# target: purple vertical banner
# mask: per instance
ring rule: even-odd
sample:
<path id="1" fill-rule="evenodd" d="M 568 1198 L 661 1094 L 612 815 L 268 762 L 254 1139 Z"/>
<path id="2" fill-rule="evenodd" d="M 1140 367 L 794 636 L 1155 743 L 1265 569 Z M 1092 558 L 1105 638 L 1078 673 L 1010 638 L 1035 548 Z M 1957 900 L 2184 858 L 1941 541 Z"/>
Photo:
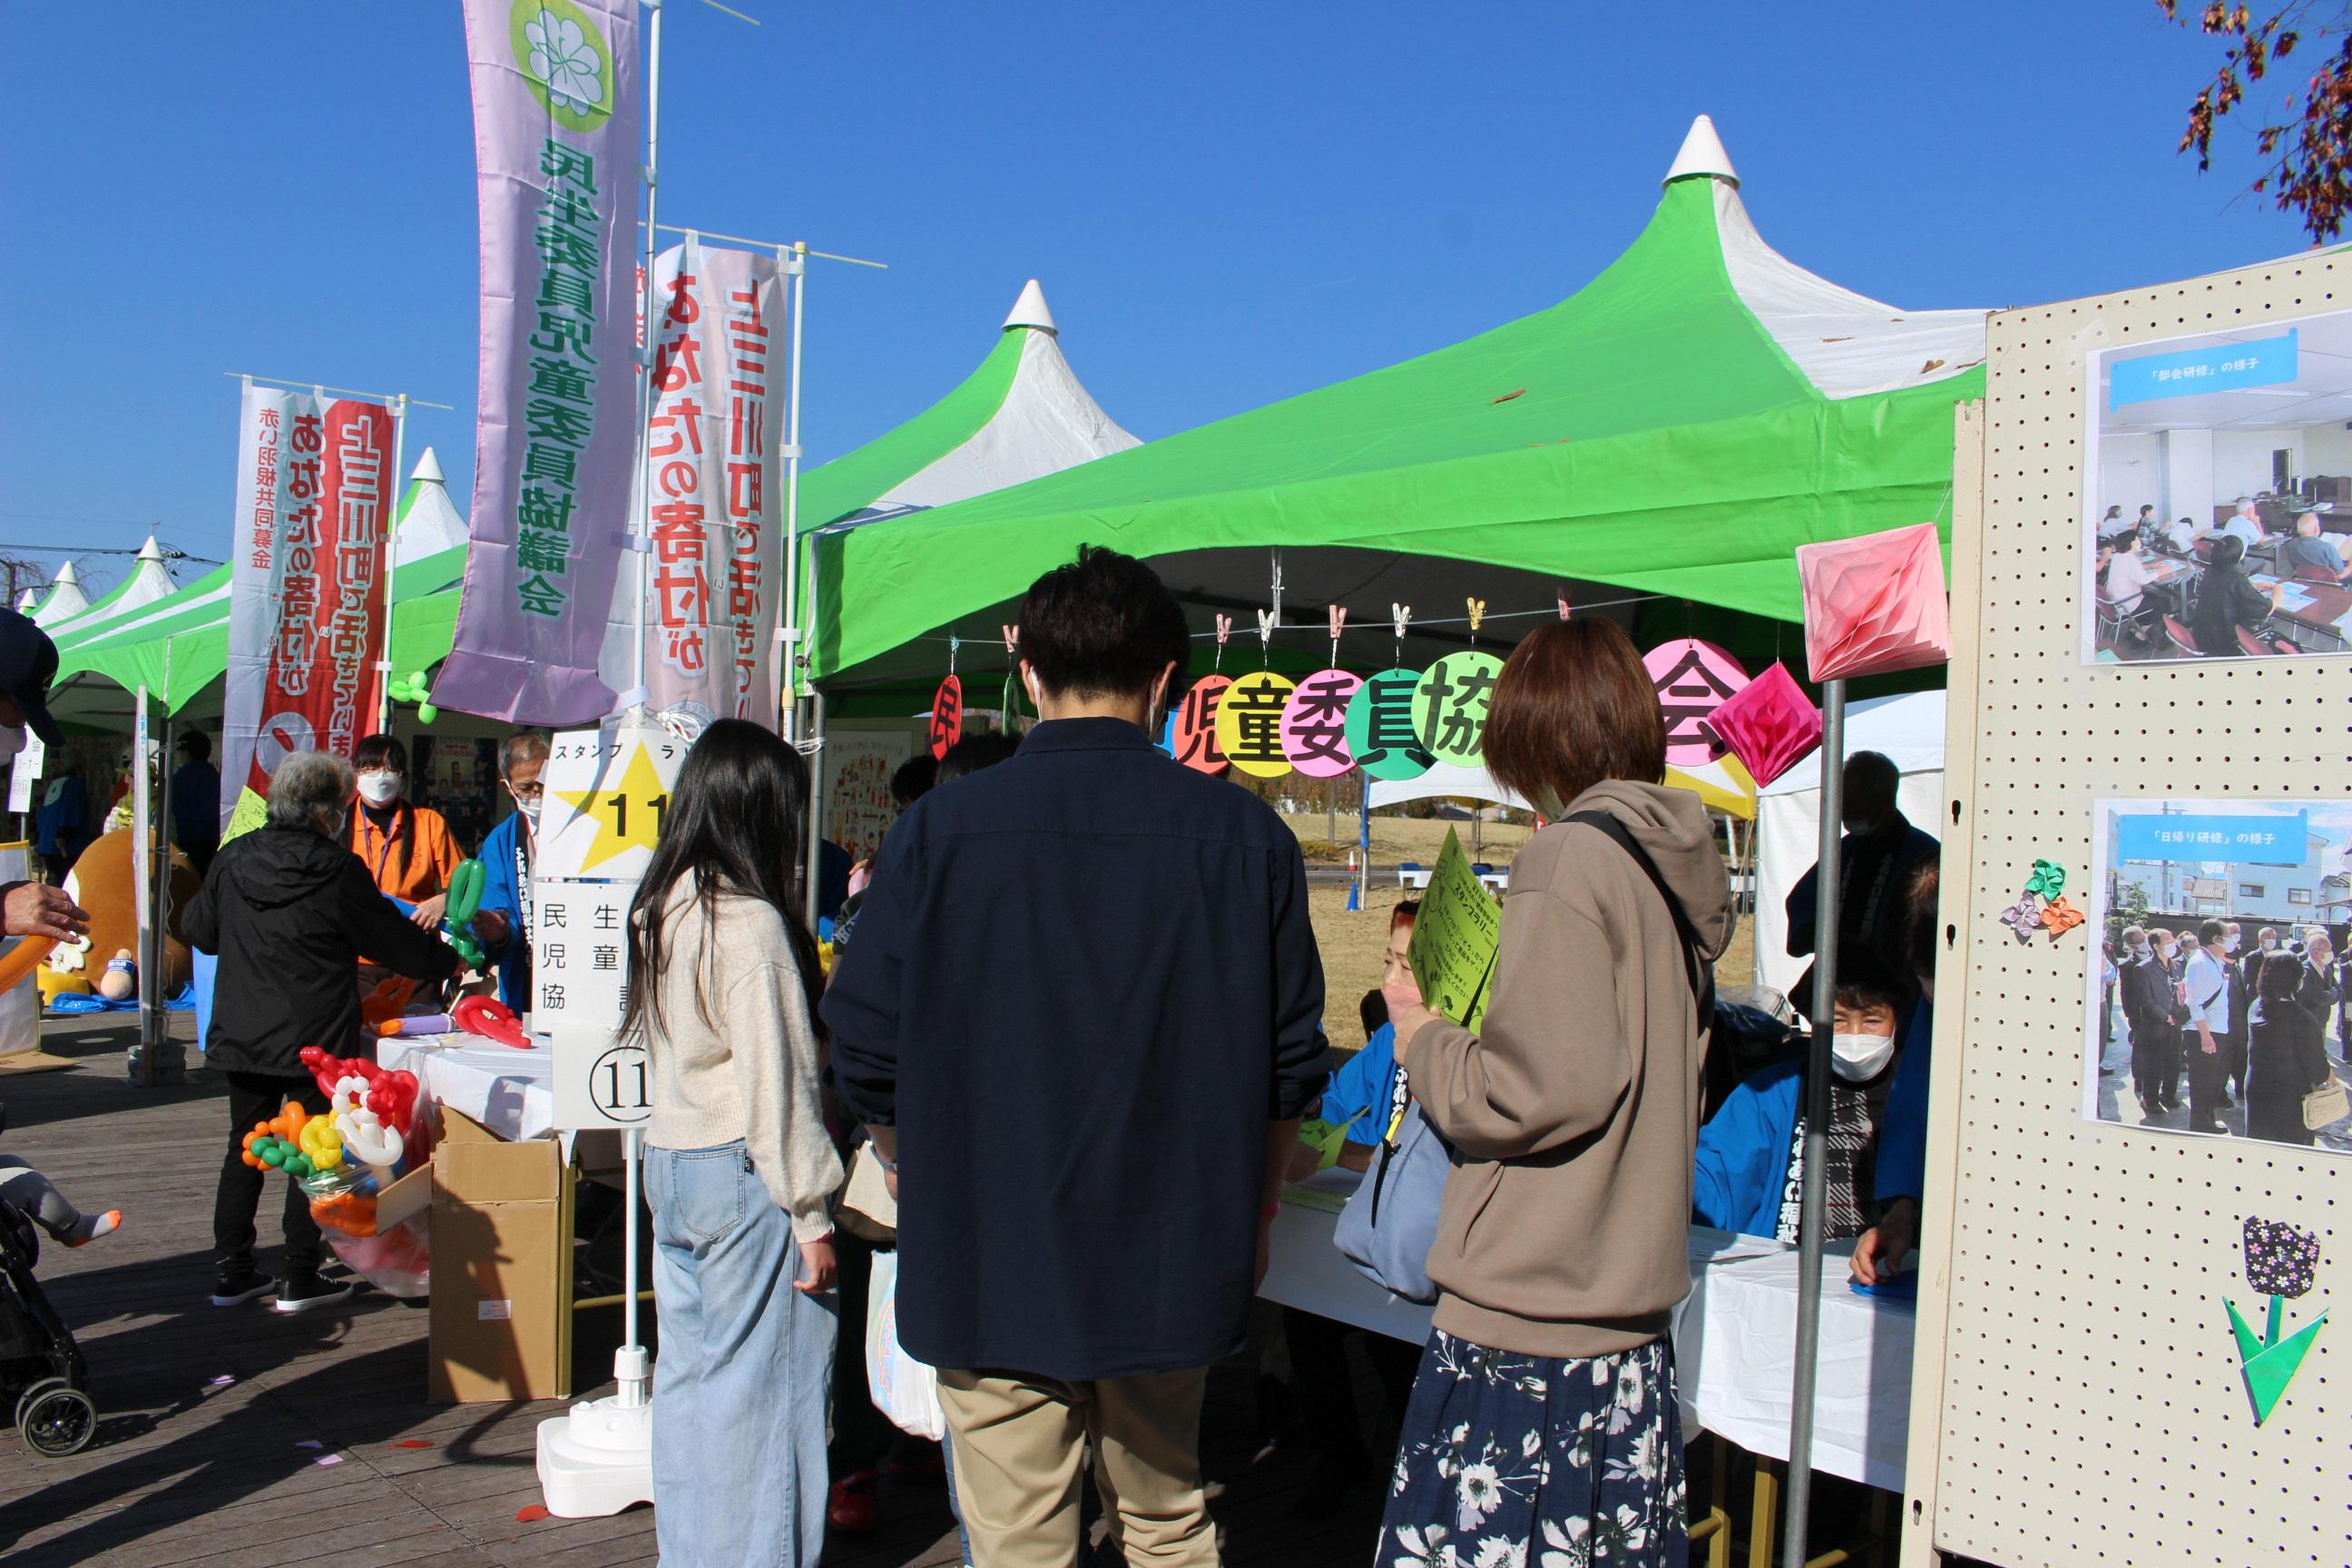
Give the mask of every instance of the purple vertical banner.
<path id="1" fill-rule="evenodd" d="M 476 480 L 469 519 L 470 544 L 452 652 L 434 688 L 438 705 L 509 722 L 562 726 L 591 722 L 610 712 L 615 694 L 598 676 L 598 658 L 625 541 L 635 440 L 636 377 L 631 340 L 642 142 L 639 118 L 637 0 L 464 0 L 477 142 L 482 286 Z"/>

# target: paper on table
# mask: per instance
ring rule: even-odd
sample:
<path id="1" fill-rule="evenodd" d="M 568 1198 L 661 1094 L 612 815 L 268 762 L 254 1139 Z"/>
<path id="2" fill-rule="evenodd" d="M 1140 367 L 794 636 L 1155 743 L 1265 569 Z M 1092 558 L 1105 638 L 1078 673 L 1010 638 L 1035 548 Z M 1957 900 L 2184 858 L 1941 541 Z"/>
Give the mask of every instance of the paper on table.
<path id="1" fill-rule="evenodd" d="M 1420 907 L 1408 951 L 1409 962 L 1427 1005 L 1441 1016 L 1475 1031 L 1483 1022 L 1499 942 L 1500 906 L 1473 870 L 1450 826 Z"/>

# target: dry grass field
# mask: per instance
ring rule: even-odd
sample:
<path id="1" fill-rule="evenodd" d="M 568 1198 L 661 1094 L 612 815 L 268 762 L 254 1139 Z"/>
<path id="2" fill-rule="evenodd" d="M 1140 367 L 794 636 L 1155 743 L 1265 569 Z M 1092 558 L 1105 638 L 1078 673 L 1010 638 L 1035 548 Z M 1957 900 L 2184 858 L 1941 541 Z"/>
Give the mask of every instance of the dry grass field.
<path id="1" fill-rule="evenodd" d="M 1346 1051 L 1360 1048 L 1365 1041 L 1356 1004 L 1366 991 L 1378 987 L 1391 909 L 1404 894 L 1397 888 L 1392 872 L 1384 885 L 1374 880 L 1367 910 L 1347 911 L 1345 885 L 1310 887 L 1309 893 L 1312 917 L 1326 973 L 1327 994 L 1326 1028 L 1333 1044 Z M 1744 917 L 1728 951 L 1716 967 L 1725 984 L 1745 984 L 1752 977 L 1752 930 Z M 1398 823 L 1404 827 L 1438 826 L 1442 842 L 1442 823 Z"/>

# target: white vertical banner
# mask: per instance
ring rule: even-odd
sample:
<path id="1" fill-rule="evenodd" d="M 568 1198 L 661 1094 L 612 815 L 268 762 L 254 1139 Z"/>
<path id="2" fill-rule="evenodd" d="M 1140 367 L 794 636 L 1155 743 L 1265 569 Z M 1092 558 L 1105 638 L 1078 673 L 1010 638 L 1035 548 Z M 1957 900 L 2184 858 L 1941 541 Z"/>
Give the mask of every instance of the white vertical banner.
<path id="1" fill-rule="evenodd" d="M 24 745 L 12 762 L 9 783 L 8 811 L 14 814 L 26 814 L 33 811 L 33 788 L 44 773 L 46 764 L 46 746 L 39 737 L 27 731 Z"/>
<path id="2" fill-rule="evenodd" d="M 547 1041 L 554 1062 L 554 1122 L 559 1130 L 633 1127 L 645 1122 L 650 1110 L 643 1044 L 617 1037 L 626 1002 L 626 945 L 630 907 L 655 847 L 668 799 L 690 742 L 655 725 L 630 726 L 616 719 L 600 728 L 558 733 L 541 777 L 545 796 L 533 873 L 533 964 L 530 1019 L 531 1033 Z"/>
<path id="3" fill-rule="evenodd" d="M 705 247 L 691 236 L 656 258 L 652 280 L 651 381 L 643 467 L 636 479 L 647 496 L 653 554 L 644 590 L 645 680 L 649 707 L 704 722 L 732 716 L 777 728 L 781 676 L 774 649 L 784 593 L 781 462 L 790 301 L 778 260 L 770 255 Z M 602 668 L 606 683 L 624 689 L 631 683 L 637 622 L 635 574 L 624 573 L 616 587 Z"/>
<path id="4" fill-rule="evenodd" d="M 135 928 L 140 936 L 139 951 L 143 957 L 146 934 L 151 928 L 152 877 L 151 845 L 153 804 L 150 780 L 150 726 L 148 689 L 143 684 L 138 688 L 134 699 L 134 742 L 132 749 L 132 870 L 135 887 L 134 902 Z"/>

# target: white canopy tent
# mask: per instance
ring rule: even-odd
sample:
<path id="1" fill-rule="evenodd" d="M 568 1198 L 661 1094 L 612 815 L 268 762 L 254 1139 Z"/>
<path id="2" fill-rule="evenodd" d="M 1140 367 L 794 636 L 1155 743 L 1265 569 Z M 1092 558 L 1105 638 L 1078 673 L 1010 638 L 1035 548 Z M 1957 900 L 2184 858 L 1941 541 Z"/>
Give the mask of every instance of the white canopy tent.
<path id="1" fill-rule="evenodd" d="M 85 634 L 110 626 L 176 592 L 178 586 L 170 574 L 159 540 L 151 534 L 137 554 L 131 573 L 111 591 L 79 614 L 47 620 L 35 617 L 53 637 L 66 633 Z"/>
<path id="2" fill-rule="evenodd" d="M 1821 759 L 1816 749 L 1758 793 L 1758 875 L 1753 925 L 1757 983 L 1785 992 L 1803 974 L 1809 960 L 1786 954 L 1788 895 L 1817 858 L 1821 812 Z M 1902 773 L 1898 806 L 1913 824 L 1939 840 L 1942 833 L 1946 692 L 1933 690 L 1851 703 L 1846 710 L 1846 754 L 1870 750 L 1888 756 Z"/>
<path id="3" fill-rule="evenodd" d="M 59 566 L 49 591 L 37 608 L 28 613 L 35 623 L 46 628 L 57 626 L 87 611 L 90 605 L 81 586 L 72 560 L 68 559 Z"/>

